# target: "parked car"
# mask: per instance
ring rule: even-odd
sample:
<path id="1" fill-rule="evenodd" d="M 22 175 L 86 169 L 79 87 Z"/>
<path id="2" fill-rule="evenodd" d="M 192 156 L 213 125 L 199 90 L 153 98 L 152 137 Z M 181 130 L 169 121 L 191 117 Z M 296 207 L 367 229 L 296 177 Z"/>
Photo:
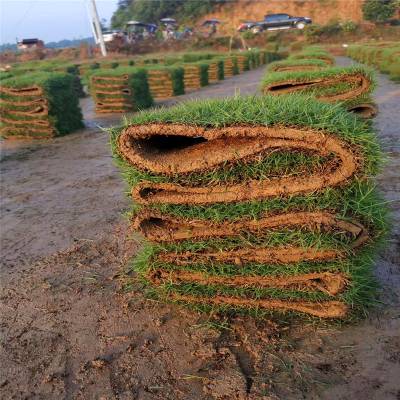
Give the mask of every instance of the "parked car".
<path id="1" fill-rule="evenodd" d="M 102 33 L 104 42 L 111 42 L 117 38 L 122 38 L 126 35 L 125 34 L 123 31 L 119 30 L 108 30 L 110 31 L 105 31 Z"/>
<path id="2" fill-rule="evenodd" d="M 281 13 L 282 14 L 269 14 L 264 16 L 264 21 L 258 22 L 257 25 L 258 29 L 263 30 L 270 30 L 289 29 L 293 28 L 300 29 L 304 29 L 305 26 L 312 23 L 311 19 L 307 17 L 296 17 Z M 256 27 L 253 27 L 252 30 L 256 29 Z"/>

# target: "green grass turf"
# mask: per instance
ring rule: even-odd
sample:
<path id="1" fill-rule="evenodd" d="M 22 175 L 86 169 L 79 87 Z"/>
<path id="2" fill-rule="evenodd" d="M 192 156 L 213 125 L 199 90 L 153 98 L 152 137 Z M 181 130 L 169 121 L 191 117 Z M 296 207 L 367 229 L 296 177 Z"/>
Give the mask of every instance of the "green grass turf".
<path id="1" fill-rule="evenodd" d="M 328 67 L 328 64 L 322 60 L 316 59 L 287 59 L 285 60 L 277 61 L 270 63 L 268 67 L 268 71 L 273 72 L 278 68 L 281 67 L 302 66 L 314 66 L 322 68 Z"/>
<path id="2" fill-rule="evenodd" d="M 371 84 L 367 93 L 371 93 L 374 89 L 376 85 L 374 74 L 371 68 L 360 66 L 352 66 L 348 67 L 334 67 L 323 69 L 319 71 L 292 71 L 282 72 L 266 73 L 260 86 L 265 87 L 269 85 L 288 81 L 300 83 L 309 81 L 315 79 L 322 79 L 339 78 L 354 74 L 363 74 L 371 83 Z M 301 93 L 317 96 L 329 95 L 342 93 L 342 92 L 352 88 L 350 84 L 339 81 L 337 83 L 329 86 L 315 87 L 307 87 L 302 90 Z"/>
<path id="3" fill-rule="evenodd" d="M 184 53 L 182 56 L 182 61 L 186 63 L 191 63 L 200 61 L 205 60 L 209 60 L 213 58 L 218 54 L 216 53 L 205 53 L 197 52 L 194 52 L 190 53 Z"/>
<path id="4" fill-rule="evenodd" d="M 299 59 L 328 59 L 332 61 L 333 64 L 334 62 L 334 58 L 325 51 L 321 49 L 317 49 L 309 48 L 296 53 L 289 56 L 289 59 L 294 59 L 292 60 Z"/>
<path id="5" fill-rule="evenodd" d="M 27 74 L 2 81 L 3 87 L 20 88 L 32 86 L 40 86 L 44 91 L 44 97 L 47 99 L 49 108 L 48 117 L 52 122 L 58 134 L 63 135 L 74 131 L 83 127 L 82 114 L 79 105 L 79 100 L 77 94 L 74 89 L 74 76 L 70 74 L 59 73 L 34 72 L 36 73 Z M 13 99 L 17 101 L 17 97 L 4 94 L 0 95 L 9 100 Z M 34 97 L 23 97 L 23 101 L 28 101 Z M 21 120 L 30 119 L 21 116 Z"/>

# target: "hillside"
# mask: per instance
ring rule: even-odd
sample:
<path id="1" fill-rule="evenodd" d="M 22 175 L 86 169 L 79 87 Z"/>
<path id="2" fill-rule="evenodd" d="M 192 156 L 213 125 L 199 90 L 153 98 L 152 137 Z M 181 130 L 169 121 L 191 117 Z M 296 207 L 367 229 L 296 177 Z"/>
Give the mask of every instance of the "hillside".
<path id="1" fill-rule="evenodd" d="M 315 23 L 324 24 L 334 19 L 355 21 L 359 22 L 363 20 L 361 8 L 363 0 L 241 0 L 156 0 L 149 2 L 145 0 L 120 0 L 118 9 L 112 17 L 112 27 L 121 27 L 127 21 L 133 19 L 148 22 L 158 22 L 159 18 L 174 17 L 180 22 L 184 22 L 190 25 L 199 25 L 205 18 L 214 17 L 223 20 L 222 31 L 228 32 L 244 20 L 261 20 L 265 14 L 282 12 L 297 15 L 311 17 Z"/>

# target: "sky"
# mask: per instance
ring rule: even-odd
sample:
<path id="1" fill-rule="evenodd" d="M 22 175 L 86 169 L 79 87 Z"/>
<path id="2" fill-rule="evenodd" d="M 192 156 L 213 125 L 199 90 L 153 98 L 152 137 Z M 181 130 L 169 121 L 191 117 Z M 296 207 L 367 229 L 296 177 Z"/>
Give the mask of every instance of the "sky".
<path id="1" fill-rule="evenodd" d="M 31 38 L 38 38 L 47 42 L 58 41 L 64 39 L 75 39 L 92 36 L 91 25 L 90 27 L 86 3 L 89 0 L 0 0 L 0 44 L 9 43 L 15 43 L 16 39 Z M 96 0 L 97 7 L 100 19 L 105 18 L 108 22 L 117 7 L 118 0 Z"/>

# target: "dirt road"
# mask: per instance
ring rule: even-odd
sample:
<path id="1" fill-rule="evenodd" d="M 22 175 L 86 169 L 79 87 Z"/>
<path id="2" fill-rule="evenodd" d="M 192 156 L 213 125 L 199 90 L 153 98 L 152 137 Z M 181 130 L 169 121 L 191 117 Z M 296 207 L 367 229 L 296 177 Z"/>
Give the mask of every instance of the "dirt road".
<path id="1" fill-rule="evenodd" d="M 127 223 L 121 215 L 130 202 L 123 193 L 124 186 L 117 170 L 113 165 L 107 142 L 107 135 L 96 128 L 97 124 L 108 126 L 119 121 L 114 117 L 98 119 L 93 113 L 91 101 L 85 100 L 84 105 L 88 128 L 81 132 L 44 143 L 2 143 L 1 174 L 1 249 L 2 253 L 0 305 L 0 399 L 194 399 L 377 399 L 400 399 L 400 343 L 399 198 L 399 145 L 400 87 L 379 76 L 379 87 L 375 96 L 381 110 L 375 122 L 391 160 L 378 181 L 393 210 L 394 228 L 385 250 L 377 263 L 377 275 L 382 284 L 382 306 L 362 322 L 354 326 L 285 325 L 277 321 L 256 322 L 250 319 L 219 320 L 168 305 L 145 300 L 136 284 L 128 285 L 123 272 L 140 245 L 138 237 L 128 233 Z M 256 93 L 263 70 L 259 69 L 178 98 L 229 96 L 239 88 L 242 94 Z"/>

